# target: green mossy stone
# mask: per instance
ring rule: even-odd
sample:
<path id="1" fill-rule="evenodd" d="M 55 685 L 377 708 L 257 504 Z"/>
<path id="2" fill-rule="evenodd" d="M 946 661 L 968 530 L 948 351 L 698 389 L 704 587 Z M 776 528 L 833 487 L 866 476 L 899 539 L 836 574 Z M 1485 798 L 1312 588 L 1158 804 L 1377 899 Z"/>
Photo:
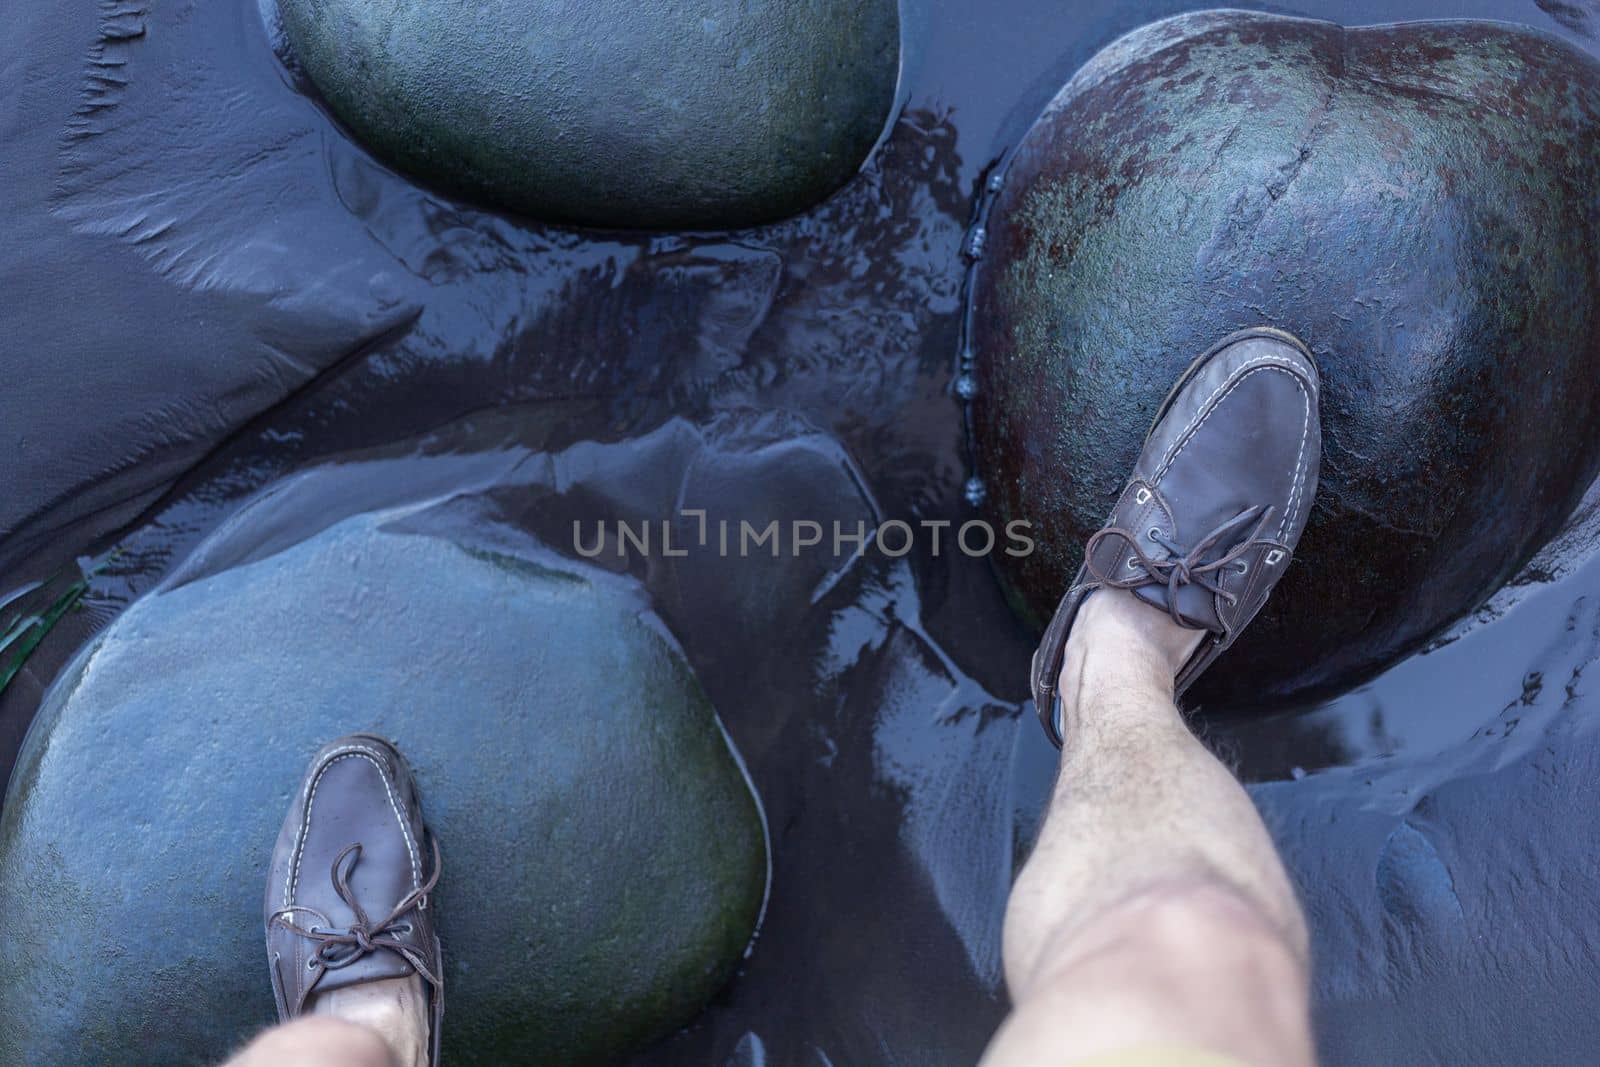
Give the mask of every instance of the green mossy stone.
<path id="1" fill-rule="evenodd" d="M 899 16 L 895 0 L 702 0 L 665 4 L 620 0 L 490 0 L 469 4 L 429 0 L 279 0 L 282 23 L 294 54 L 332 109 L 373 152 L 415 177 L 494 207 L 549 221 L 632 228 L 731 228 L 785 218 L 820 201 L 854 175 L 884 129 L 892 109 L 899 68 Z"/>
<path id="2" fill-rule="evenodd" d="M 976 436 L 993 518 L 1033 520 L 1040 550 L 1023 559 L 995 556 L 1014 601 L 1034 623 L 1046 621 L 1079 565 L 1083 542 L 1105 519 L 1164 395 L 1193 358 L 1233 330 L 1262 323 L 1290 330 L 1310 344 L 1322 371 L 1323 481 L 1297 556 L 1261 615 L 1191 693 L 1207 709 L 1278 706 L 1336 691 L 1378 671 L 1481 602 L 1558 529 L 1596 473 L 1600 451 L 1600 63 L 1564 42 L 1500 23 L 1452 22 L 1346 29 L 1330 23 L 1233 11 L 1187 15 L 1153 24 L 1109 46 L 1072 79 L 1018 146 L 994 208 L 974 296 L 979 390 L 974 406 Z"/>
<path id="3" fill-rule="evenodd" d="M 459 1065 L 611 1062 L 688 1022 L 729 977 L 749 943 L 763 906 L 768 868 L 764 826 L 745 773 L 679 650 L 628 584 L 563 563 L 542 564 L 399 529 L 403 516 L 353 518 L 277 554 L 158 592 L 134 604 L 72 666 L 45 702 L 12 779 L 0 832 L 0 1063 L 37 1065 L 212 1064 L 274 1016 L 261 932 L 264 878 L 274 836 L 309 756 L 327 738 L 367 729 L 396 740 L 415 769 L 427 816 L 443 843 L 444 878 L 437 896 L 446 963 L 445 1062 Z"/>

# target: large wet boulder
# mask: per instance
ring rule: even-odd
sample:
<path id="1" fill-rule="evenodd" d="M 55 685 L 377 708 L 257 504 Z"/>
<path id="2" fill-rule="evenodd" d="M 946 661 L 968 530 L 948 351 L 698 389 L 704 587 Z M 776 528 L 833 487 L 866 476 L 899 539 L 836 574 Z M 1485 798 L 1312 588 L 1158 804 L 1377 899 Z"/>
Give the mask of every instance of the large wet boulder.
<path id="1" fill-rule="evenodd" d="M 0 1062 L 35 1065 L 212 1063 L 274 1015 L 260 932 L 264 873 L 279 822 L 308 757 L 323 740 L 359 728 L 394 738 L 414 764 L 427 815 L 443 842 L 444 876 L 438 899 L 450 997 L 444 1055 L 451 1064 L 610 1062 L 686 1023 L 728 978 L 747 948 L 764 903 L 768 867 L 764 827 L 746 775 L 683 656 L 628 580 L 574 566 L 481 522 L 467 541 L 441 535 L 449 508 L 361 515 L 287 547 L 269 508 L 253 517 L 250 539 L 227 527 L 162 589 L 135 604 L 71 666 L 42 709 L 11 782 L 0 831 Z"/>
<path id="2" fill-rule="evenodd" d="M 1346 29 L 1326 22 L 1215 11 L 1155 22 L 1104 49 L 1069 82 L 1017 148 L 992 214 L 974 296 L 979 386 L 974 415 L 982 467 L 997 517 L 1033 519 L 1041 549 L 1025 559 L 996 557 L 1015 603 L 1034 623 L 1045 620 L 1079 563 L 1083 541 L 1103 520 L 1164 394 L 1192 358 L 1232 329 L 1264 323 L 1292 330 L 1312 347 L 1324 376 L 1322 486 L 1297 558 L 1261 617 L 1194 692 L 1202 706 L 1270 705 L 1327 692 L 1369 675 L 1480 602 L 1558 528 L 1596 472 L 1600 440 L 1600 66 L 1556 39 L 1496 23 L 1452 22 Z"/>
<path id="3" fill-rule="evenodd" d="M 634 0 L 490 0 L 469 5 L 432 0 L 277 0 L 293 54 L 331 107 L 375 153 L 412 175 L 490 205 L 547 220 L 613 227 L 726 228 L 770 221 L 808 208 L 852 177 L 882 132 L 892 109 L 899 69 L 899 24 L 896 0 L 828 0 L 754 5 L 737 0 L 645 5 Z"/>

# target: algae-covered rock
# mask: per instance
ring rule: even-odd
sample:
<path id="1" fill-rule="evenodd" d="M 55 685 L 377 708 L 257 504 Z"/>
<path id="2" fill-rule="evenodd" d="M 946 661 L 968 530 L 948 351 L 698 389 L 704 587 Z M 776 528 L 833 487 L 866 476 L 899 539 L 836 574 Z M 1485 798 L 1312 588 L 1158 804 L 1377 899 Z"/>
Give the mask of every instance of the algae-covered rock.
<path id="1" fill-rule="evenodd" d="M 375 153 L 417 177 L 493 206 L 543 219 L 603 226 L 725 228 L 779 219 L 814 204 L 853 176 L 881 133 L 892 109 L 899 66 L 899 24 L 896 0 L 842 0 L 757 4 L 728 0 L 649 5 L 632 0 L 494 0 L 470 4 L 431 0 L 279 0 L 282 22 L 296 57 L 330 106 Z"/>
<path id="2" fill-rule="evenodd" d="M 242 554 L 227 540 L 198 554 L 203 563 L 130 608 L 69 669 L 41 711 L 13 778 L 0 826 L 0 1061 L 9 1064 L 212 1064 L 274 1015 L 261 935 L 263 877 L 278 826 L 307 759 L 321 742 L 350 730 L 369 729 L 396 740 L 414 766 L 428 817 L 442 841 L 444 877 L 437 895 L 449 993 L 443 1051 L 448 1064 L 610 1062 L 687 1022 L 732 973 L 762 912 L 768 870 L 764 830 L 746 775 L 680 652 L 628 583 L 542 556 L 444 540 L 395 512 L 351 518 L 296 546 L 274 546 L 270 514 L 257 548 Z"/>
<path id="3" fill-rule="evenodd" d="M 1596 472 L 1600 437 L 1600 64 L 1560 41 L 1502 24 L 1448 21 L 1346 30 L 1326 22 L 1216 11 L 1157 22 L 1109 46 L 1070 81 L 1018 147 L 995 205 L 975 291 L 980 390 L 974 412 L 981 463 L 998 517 L 1033 519 L 1041 549 L 1027 559 L 996 558 L 1017 605 L 1036 622 L 1046 619 L 1079 563 L 1082 541 L 1103 521 L 1161 400 L 1190 359 L 1238 327 L 1264 323 L 1292 330 L 1312 347 L 1324 378 L 1322 487 L 1295 562 L 1257 622 L 1194 691 L 1204 706 L 1268 705 L 1335 689 L 1372 673 L 1481 601 L 1557 529 Z"/>

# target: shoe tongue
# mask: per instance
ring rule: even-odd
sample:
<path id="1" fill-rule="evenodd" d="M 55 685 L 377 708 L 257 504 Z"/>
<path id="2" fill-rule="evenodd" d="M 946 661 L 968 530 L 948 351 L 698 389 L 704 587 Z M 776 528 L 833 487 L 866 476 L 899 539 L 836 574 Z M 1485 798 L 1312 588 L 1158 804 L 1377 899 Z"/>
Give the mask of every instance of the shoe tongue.
<path id="1" fill-rule="evenodd" d="M 379 948 L 345 967 L 325 970 L 313 990 L 313 995 L 378 980 L 405 977 L 415 973 L 410 963 L 391 949 Z"/>
<path id="2" fill-rule="evenodd" d="M 1220 634 L 1225 629 L 1217 613 L 1215 595 L 1204 588 L 1193 584 L 1183 584 L 1177 589 L 1177 612 L 1186 625 Z M 1134 588 L 1133 592 L 1140 599 L 1164 611 L 1169 611 L 1169 590 L 1165 584 L 1152 583 Z"/>
<path id="3" fill-rule="evenodd" d="M 389 909 L 389 904 L 375 912 L 375 908 L 380 902 L 399 901 L 413 886 L 407 875 L 409 853 L 401 852 L 401 843 L 396 841 L 377 841 L 370 850 L 372 861 L 358 863 L 348 871 L 349 884 L 359 900 L 363 901 L 370 922 L 380 922 Z M 343 967 L 327 969 L 316 986 L 316 991 L 330 991 L 376 980 L 403 977 L 415 972 L 409 962 L 391 948 L 376 947 L 372 951 Z M 343 899 L 335 899 L 321 902 L 329 918 L 347 928 L 356 921 L 356 915 Z M 402 932 L 391 928 L 378 935 L 408 943 L 412 940 Z M 392 856 L 386 854 L 386 850 L 393 850 Z M 341 951 L 354 951 L 347 947 Z"/>

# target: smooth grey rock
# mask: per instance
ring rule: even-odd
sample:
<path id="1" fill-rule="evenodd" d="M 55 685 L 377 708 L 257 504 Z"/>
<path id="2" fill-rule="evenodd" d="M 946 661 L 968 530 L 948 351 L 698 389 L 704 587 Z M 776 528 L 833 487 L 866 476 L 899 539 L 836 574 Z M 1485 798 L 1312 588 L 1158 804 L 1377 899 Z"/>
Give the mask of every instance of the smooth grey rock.
<path id="1" fill-rule="evenodd" d="M 546 220 L 628 228 L 731 228 L 769 221 L 799 212 L 825 197 L 854 174 L 886 126 L 894 102 L 899 64 L 899 18 L 895 0 L 833 0 L 753 4 L 738 0 L 645 5 L 634 0 L 496 0 L 468 5 L 431 0 L 278 0 L 293 55 L 331 107 L 376 154 L 412 175 L 486 204 Z"/>
<path id="2" fill-rule="evenodd" d="M 1035 622 L 1046 620 L 1079 564 L 1083 542 L 1103 521 L 1162 399 L 1191 359 L 1239 327 L 1268 323 L 1295 332 L 1311 346 L 1322 371 L 1323 473 L 1318 497 L 1294 563 L 1260 617 L 1192 693 L 1208 709 L 1279 707 L 1347 688 L 1417 647 L 1487 597 L 1560 528 L 1600 466 L 1600 279 L 1600 62 L 1559 40 L 1496 22 L 1439 22 L 1347 29 L 1331 23 L 1233 11 L 1185 15 L 1150 25 L 1107 47 L 1070 81 L 1018 147 L 992 215 L 975 293 L 979 384 L 973 411 L 991 510 L 999 520 L 1033 519 L 1041 550 L 1026 558 L 995 557 L 1017 603 Z"/>
<path id="3" fill-rule="evenodd" d="M 264 873 L 279 822 L 308 757 L 323 740 L 360 728 L 394 738 L 414 765 L 427 816 L 443 843 L 444 877 L 438 895 L 449 995 L 444 1055 L 451 1064 L 610 1062 L 685 1024 L 728 978 L 750 940 L 763 906 L 768 867 L 764 827 L 745 772 L 676 645 L 627 580 L 515 548 L 436 537 L 437 515 L 414 509 L 356 516 L 296 545 L 275 545 L 269 497 L 217 534 L 168 585 L 135 604 L 74 662 L 41 711 L 10 785 L 0 835 L 0 1062 L 37 1064 L 213 1063 L 274 1015 L 259 926 Z M 255 523 L 257 552 L 240 549 L 240 523 Z"/>

